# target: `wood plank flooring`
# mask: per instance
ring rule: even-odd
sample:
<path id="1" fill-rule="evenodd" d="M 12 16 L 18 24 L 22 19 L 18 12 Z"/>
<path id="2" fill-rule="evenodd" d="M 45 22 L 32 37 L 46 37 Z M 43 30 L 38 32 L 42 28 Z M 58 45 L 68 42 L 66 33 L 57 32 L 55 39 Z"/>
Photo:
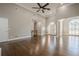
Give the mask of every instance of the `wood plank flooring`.
<path id="1" fill-rule="evenodd" d="M 56 37 L 54 36 L 55 37 L 50 37 L 46 40 L 44 36 L 42 39 L 35 41 L 30 39 L 26 39 L 16 40 L 8 42 L 0 43 L 0 47 L 2 48 L 2 54 L 1 52 L 2 56 L 79 56 L 79 45 L 76 47 L 74 46 L 74 48 L 70 46 L 71 47 L 67 47 L 70 45 L 68 43 L 69 39 L 67 38 L 61 40 L 63 40 L 62 43 L 64 44 L 61 44 L 61 42 L 59 47 L 56 47 Z M 74 44 L 75 43 L 71 43 L 71 45 L 75 45 Z"/>

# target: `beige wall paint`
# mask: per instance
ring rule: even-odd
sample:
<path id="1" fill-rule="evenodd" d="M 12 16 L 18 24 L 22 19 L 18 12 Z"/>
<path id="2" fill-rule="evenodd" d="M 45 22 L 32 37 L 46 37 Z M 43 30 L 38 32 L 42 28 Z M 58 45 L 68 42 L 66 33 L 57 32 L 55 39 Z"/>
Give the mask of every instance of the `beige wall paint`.
<path id="1" fill-rule="evenodd" d="M 15 4 L 0 4 L 0 17 L 5 17 L 9 19 L 9 37 L 10 39 L 18 37 L 27 36 L 31 36 L 31 30 L 33 27 L 32 28 L 33 24 L 33 23 L 32 19 L 36 19 L 43 24 L 41 25 L 43 28 L 44 30 L 45 23 L 45 19 L 36 14 L 34 14 L 27 10 Z M 48 25 L 51 23 L 56 21 L 57 20 L 64 19 L 62 18 L 67 18 L 75 16 L 79 16 L 79 4 L 72 4 L 74 5 L 65 6 L 58 8 L 56 17 L 55 15 L 50 15 L 52 16 L 48 18 Z"/>
<path id="2" fill-rule="evenodd" d="M 33 23 L 32 19 L 36 19 L 32 17 L 37 17 L 36 21 L 37 19 L 40 23 L 41 21 L 43 25 L 44 23 L 44 19 L 39 16 L 32 13 L 27 10 L 24 9 L 19 6 L 18 6 L 15 4 L 0 4 L 0 17 L 4 17 L 8 18 L 9 24 L 9 39 L 16 38 L 17 37 L 30 36 L 31 36 L 31 31 L 33 27 Z"/>
<path id="3" fill-rule="evenodd" d="M 79 4 L 75 3 L 77 4 L 66 5 L 68 6 L 62 6 L 59 8 L 57 8 L 57 10 L 56 15 L 52 15 L 56 13 L 55 12 L 52 14 L 51 15 L 49 18 L 49 23 L 52 21 L 60 20 L 60 19 L 72 17 L 77 16 L 79 16 Z"/>
<path id="4" fill-rule="evenodd" d="M 63 28 L 64 26 L 63 31 L 64 29 L 63 33 L 64 34 L 68 34 L 68 27 L 67 23 L 70 21 L 66 19 L 68 18 L 75 17 L 75 16 L 79 16 L 79 4 L 70 4 L 72 5 L 63 6 L 59 8 L 57 8 L 57 10 L 56 15 L 51 15 L 49 18 L 49 24 L 53 22 L 56 23 L 56 21 L 63 19 L 65 20 L 63 24 L 64 25 Z M 60 31 L 58 30 L 57 30 L 58 33 Z M 59 29 L 59 25 L 58 28 Z M 67 20 L 67 21 L 66 22 L 66 20 Z"/>

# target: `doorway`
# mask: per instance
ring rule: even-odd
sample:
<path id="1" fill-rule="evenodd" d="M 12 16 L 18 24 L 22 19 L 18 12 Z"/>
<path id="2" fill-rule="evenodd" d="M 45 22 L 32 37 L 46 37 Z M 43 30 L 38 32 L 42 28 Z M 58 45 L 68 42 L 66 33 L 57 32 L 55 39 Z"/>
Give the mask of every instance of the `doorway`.
<path id="1" fill-rule="evenodd" d="M 8 41 L 8 19 L 6 18 L 0 17 L 0 42 Z"/>

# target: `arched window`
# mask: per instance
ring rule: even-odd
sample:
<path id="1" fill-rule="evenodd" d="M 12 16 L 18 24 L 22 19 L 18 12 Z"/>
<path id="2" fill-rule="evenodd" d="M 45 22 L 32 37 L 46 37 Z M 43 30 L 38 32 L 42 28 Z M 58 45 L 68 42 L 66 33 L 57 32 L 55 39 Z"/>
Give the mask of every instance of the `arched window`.
<path id="1" fill-rule="evenodd" d="M 74 51 L 72 52 L 76 52 L 78 50 L 79 46 L 79 35 L 78 37 L 79 33 L 79 19 L 75 18 L 76 19 L 72 18 L 70 22 L 69 20 L 69 36 L 70 34 L 69 39 L 69 50 Z"/>
<path id="2" fill-rule="evenodd" d="M 69 34 L 72 35 L 79 35 L 79 19 L 75 19 L 69 22 Z"/>
<path id="3" fill-rule="evenodd" d="M 48 34 L 50 34 L 48 41 L 49 43 L 49 50 L 53 50 L 51 49 L 55 48 L 56 44 L 56 24 L 54 22 L 50 22 L 52 23 L 49 23 L 48 28 Z"/>
<path id="4" fill-rule="evenodd" d="M 53 22 L 51 22 L 48 26 L 48 33 L 54 35 L 56 35 L 56 24 Z"/>

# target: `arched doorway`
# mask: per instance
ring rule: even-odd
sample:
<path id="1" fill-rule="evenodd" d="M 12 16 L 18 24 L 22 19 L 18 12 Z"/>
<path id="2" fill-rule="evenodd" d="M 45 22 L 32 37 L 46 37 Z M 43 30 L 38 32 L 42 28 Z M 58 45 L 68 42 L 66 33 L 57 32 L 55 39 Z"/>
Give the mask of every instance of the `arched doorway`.
<path id="1" fill-rule="evenodd" d="M 56 24 L 53 22 L 51 22 L 48 26 L 48 33 L 52 35 L 56 35 Z"/>
<path id="2" fill-rule="evenodd" d="M 50 50 L 54 49 L 56 46 L 56 26 L 55 22 L 50 22 L 52 23 L 49 23 L 47 30 L 48 30 L 49 40 L 48 38 L 49 50 Z"/>

